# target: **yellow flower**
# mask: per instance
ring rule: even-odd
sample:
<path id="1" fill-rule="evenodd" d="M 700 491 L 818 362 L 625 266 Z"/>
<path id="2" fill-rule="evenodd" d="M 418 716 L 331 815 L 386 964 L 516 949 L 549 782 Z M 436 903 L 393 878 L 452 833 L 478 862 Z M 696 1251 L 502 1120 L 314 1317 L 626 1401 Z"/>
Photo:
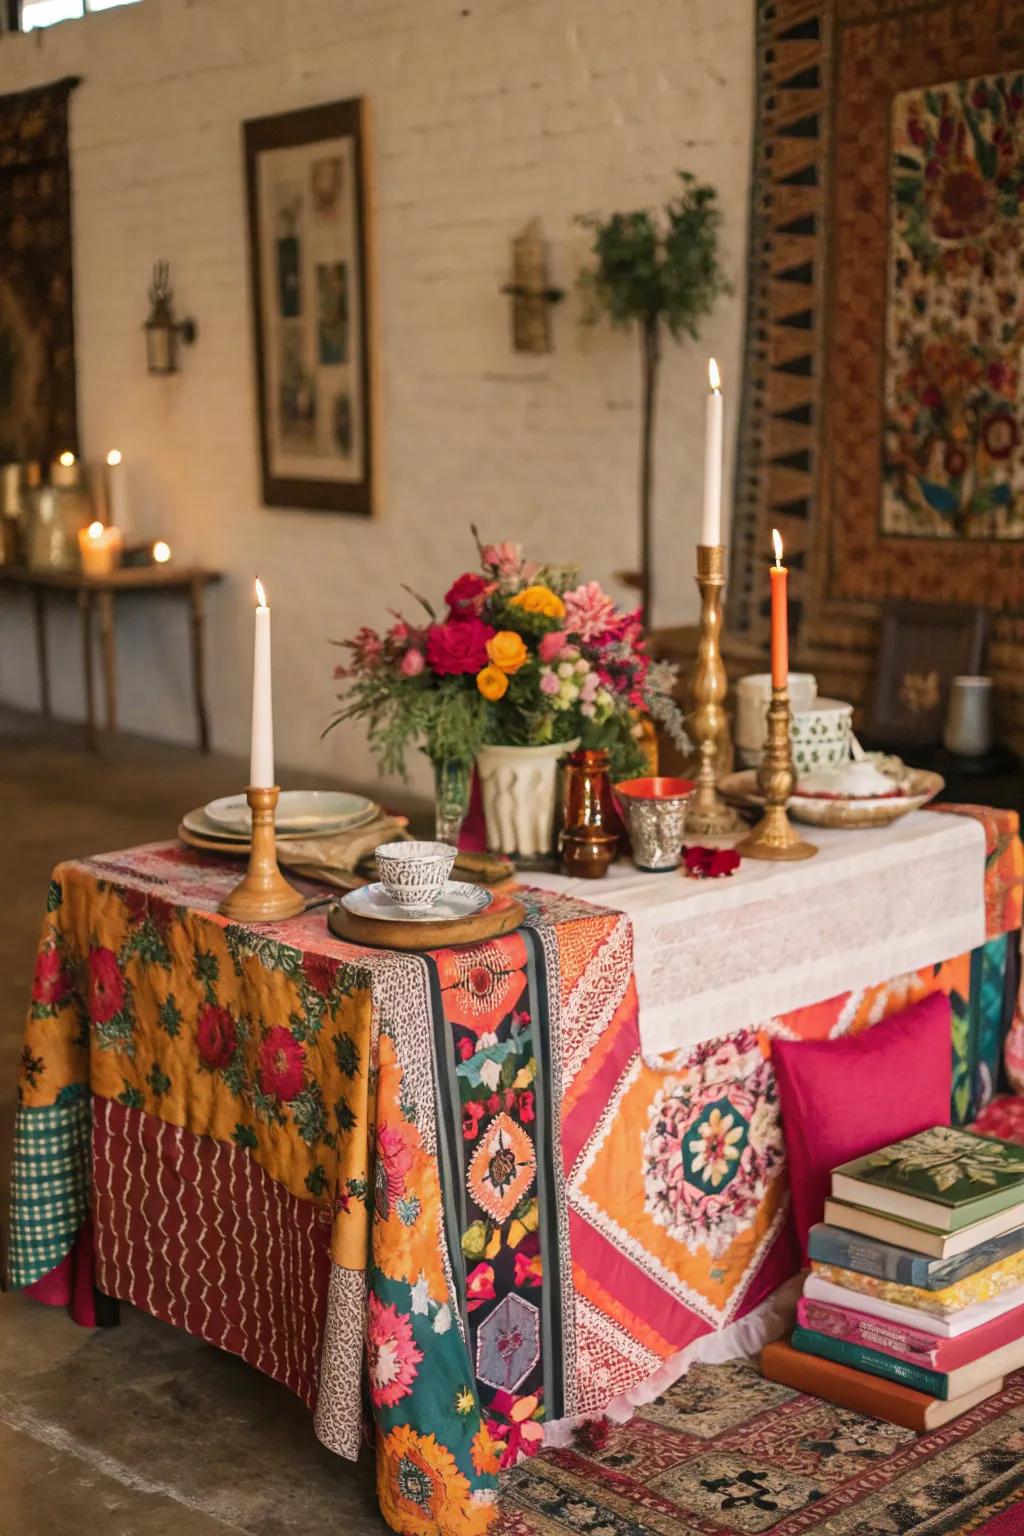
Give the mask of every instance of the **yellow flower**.
<path id="1" fill-rule="evenodd" d="M 565 607 L 561 598 L 548 587 L 541 585 L 533 585 L 527 587 L 509 600 L 511 604 L 521 608 L 527 612 L 540 614 L 547 617 L 560 620 L 565 617 Z"/>
<path id="2" fill-rule="evenodd" d="M 456 1390 L 454 1405 L 456 1413 L 461 1416 L 466 1416 L 471 1413 L 476 1405 L 476 1398 L 470 1387 L 464 1385 Z"/>
<path id="3" fill-rule="evenodd" d="M 498 631 L 487 643 L 486 647 L 488 656 L 492 665 L 507 674 L 514 674 L 528 661 L 528 651 L 521 637 L 513 631 Z"/>
<path id="4" fill-rule="evenodd" d="M 509 684 L 508 675 L 497 666 L 492 664 L 485 667 L 477 675 L 476 681 L 478 689 L 487 700 L 494 702 L 500 700 L 507 691 Z"/>

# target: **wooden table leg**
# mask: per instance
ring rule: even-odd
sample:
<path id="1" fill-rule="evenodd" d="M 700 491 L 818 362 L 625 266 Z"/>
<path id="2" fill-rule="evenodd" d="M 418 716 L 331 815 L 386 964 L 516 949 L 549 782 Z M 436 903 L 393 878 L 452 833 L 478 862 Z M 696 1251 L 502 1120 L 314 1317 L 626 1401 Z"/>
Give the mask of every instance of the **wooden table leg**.
<path id="1" fill-rule="evenodd" d="M 40 588 L 34 588 L 33 593 L 33 601 L 41 712 L 44 717 L 50 717 L 52 713 L 48 663 L 48 641 L 46 619 L 45 592 Z"/>
<path id="2" fill-rule="evenodd" d="M 117 728 L 116 673 L 115 631 L 114 624 L 114 597 L 110 591 L 101 591 L 98 595 L 106 704 L 106 719 L 108 732 L 114 733 Z"/>
<path id="3" fill-rule="evenodd" d="M 87 731 L 90 749 L 95 750 L 97 743 L 94 668 L 93 631 L 92 619 L 93 611 L 93 601 L 92 594 L 85 590 L 80 590 L 78 598 L 82 629 L 82 645 Z"/>
<path id="4" fill-rule="evenodd" d="M 204 641 L 205 619 L 204 583 L 194 580 L 190 586 L 189 596 L 191 625 L 191 653 L 194 703 L 196 715 L 200 749 L 205 755 L 210 749 L 208 716 L 205 694 L 204 661 Z"/>

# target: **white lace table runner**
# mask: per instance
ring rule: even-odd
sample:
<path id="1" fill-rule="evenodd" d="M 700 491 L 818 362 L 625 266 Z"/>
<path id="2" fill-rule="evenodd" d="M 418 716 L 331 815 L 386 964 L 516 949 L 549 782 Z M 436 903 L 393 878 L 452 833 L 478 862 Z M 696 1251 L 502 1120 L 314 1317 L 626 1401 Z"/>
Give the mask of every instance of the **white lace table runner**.
<path id="1" fill-rule="evenodd" d="M 982 944 L 985 934 L 984 888 L 985 838 L 983 826 L 970 817 L 918 811 L 885 829 L 859 831 L 801 828 L 802 835 L 820 847 L 817 858 L 791 865 L 746 859 L 732 877 L 698 881 L 676 873 L 645 875 L 623 861 L 601 882 L 530 873 L 529 884 L 566 893 L 627 913 L 633 922 L 643 1055 L 654 1057 L 741 1029 L 761 1026 L 772 1018 L 955 956 Z"/>

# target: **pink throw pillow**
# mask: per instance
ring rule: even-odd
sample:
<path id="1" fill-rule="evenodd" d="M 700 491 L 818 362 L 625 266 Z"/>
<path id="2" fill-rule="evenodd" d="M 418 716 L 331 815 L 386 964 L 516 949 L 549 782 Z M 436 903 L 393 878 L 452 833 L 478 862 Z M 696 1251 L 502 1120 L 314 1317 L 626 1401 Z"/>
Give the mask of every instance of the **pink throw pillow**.
<path id="1" fill-rule="evenodd" d="M 859 1034 L 828 1041 L 773 1041 L 772 1051 L 790 1174 L 792 1206 L 801 1252 L 805 1263 L 809 1227 L 823 1219 L 824 1203 L 830 1192 L 830 1171 L 842 1163 L 934 1125 L 950 1123 L 952 1080 L 950 1001 L 944 993 L 935 993 Z"/>

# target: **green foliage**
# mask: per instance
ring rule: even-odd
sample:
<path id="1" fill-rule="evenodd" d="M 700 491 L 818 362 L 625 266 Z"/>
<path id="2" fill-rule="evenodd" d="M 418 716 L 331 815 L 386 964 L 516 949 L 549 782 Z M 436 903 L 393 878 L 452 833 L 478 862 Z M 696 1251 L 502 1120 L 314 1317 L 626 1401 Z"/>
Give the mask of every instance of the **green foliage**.
<path id="1" fill-rule="evenodd" d="M 427 674 L 408 679 L 396 673 L 390 677 L 379 674 L 353 679 L 343 707 L 331 720 L 326 730 L 348 721 L 363 721 L 383 773 L 408 778 L 407 754 L 412 747 L 422 746 L 433 761 L 452 760 L 469 764 L 484 738 L 485 702 L 477 691 L 467 689 L 459 677 L 446 678 L 439 683 Z"/>
<path id="2" fill-rule="evenodd" d="M 697 339 L 699 322 L 710 312 L 718 296 L 730 290 L 719 261 L 720 212 L 716 190 L 687 172 L 679 172 L 682 191 L 667 203 L 660 216 L 647 210 L 613 214 L 604 220 L 595 215 L 581 216 L 577 221 L 591 232 L 594 264 L 580 275 L 580 284 L 585 300 L 584 320 L 591 324 L 605 314 L 615 326 L 627 326 L 635 322 L 653 330 L 663 323 L 677 340 L 684 335 Z"/>

